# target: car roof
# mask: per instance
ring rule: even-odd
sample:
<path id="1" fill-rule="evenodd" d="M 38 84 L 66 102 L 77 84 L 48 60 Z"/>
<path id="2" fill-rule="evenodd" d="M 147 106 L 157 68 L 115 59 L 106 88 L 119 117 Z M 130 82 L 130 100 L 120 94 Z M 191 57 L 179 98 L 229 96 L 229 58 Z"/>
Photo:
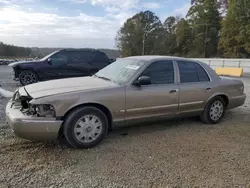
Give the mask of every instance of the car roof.
<path id="1" fill-rule="evenodd" d="M 80 52 L 84 51 L 95 52 L 99 52 L 103 53 L 101 51 L 96 49 L 90 48 L 82 48 L 78 49 L 70 48 L 66 48 L 68 49 L 63 49 L 58 51 L 67 51 L 71 52 L 69 51 Z"/>
<path id="2" fill-rule="evenodd" d="M 191 59 L 180 57 L 170 56 L 166 56 L 150 55 L 145 55 L 147 56 L 143 55 L 145 56 L 135 56 L 125 57 L 127 58 L 131 58 L 140 60 L 149 61 L 165 60 L 178 60 L 189 61 L 198 62 Z"/>
<path id="3" fill-rule="evenodd" d="M 189 58 L 178 57 L 172 56 L 168 56 L 150 55 L 145 55 L 143 56 L 133 56 L 127 57 L 124 59 L 132 59 L 143 60 L 141 61 L 146 63 L 150 62 L 151 63 L 156 61 L 165 60 L 172 60 L 186 61 L 187 63 L 192 62 L 194 62 L 200 64 L 207 72 L 212 80 L 220 79 L 219 78 L 219 77 L 216 73 L 210 66 L 203 62 L 198 60 L 194 60 Z"/>

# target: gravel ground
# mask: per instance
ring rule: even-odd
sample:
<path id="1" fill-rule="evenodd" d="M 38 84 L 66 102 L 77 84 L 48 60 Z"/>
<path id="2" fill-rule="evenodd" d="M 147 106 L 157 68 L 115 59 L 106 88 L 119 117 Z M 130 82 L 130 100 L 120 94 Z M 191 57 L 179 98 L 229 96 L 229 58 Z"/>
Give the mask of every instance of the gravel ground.
<path id="1" fill-rule="evenodd" d="M 250 187 L 250 104 L 250 99 L 248 98 L 246 104 L 242 107 L 233 110 L 226 113 L 225 119 L 218 125 L 205 125 L 196 119 L 187 119 L 171 121 L 152 125 L 142 125 L 114 130 L 101 145 L 93 149 L 87 150 L 78 150 L 67 148 L 63 143 L 45 142 L 33 142 L 17 138 L 5 123 L 4 110 L 6 99 L 0 99 L 0 187 L 73 187 L 148 187 L 152 188 L 167 187 Z M 10 70 L 5 67 L 0 67 L 0 84 L 13 91 L 17 85 L 10 79 L 5 77 L 11 74 L 6 72 Z M 246 93 L 250 94 L 250 78 L 243 78 L 246 88 Z"/>

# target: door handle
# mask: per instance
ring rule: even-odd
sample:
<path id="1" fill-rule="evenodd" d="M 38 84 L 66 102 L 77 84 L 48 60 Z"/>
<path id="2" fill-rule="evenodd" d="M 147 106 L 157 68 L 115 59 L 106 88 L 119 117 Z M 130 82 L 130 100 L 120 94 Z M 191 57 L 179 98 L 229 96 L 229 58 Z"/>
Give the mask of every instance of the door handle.
<path id="1" fill-rule="evenodd" d="M 213 88 L 209 87 L 205 89 L 208 91 L 213 90 L 211 89 Z"/>
<path id="2" fill-rule="evenodd" d="M 169 90 L 169 93 L 174 93 L 178 92 L 178 89 L 172 89 L 174 90 Z"/>

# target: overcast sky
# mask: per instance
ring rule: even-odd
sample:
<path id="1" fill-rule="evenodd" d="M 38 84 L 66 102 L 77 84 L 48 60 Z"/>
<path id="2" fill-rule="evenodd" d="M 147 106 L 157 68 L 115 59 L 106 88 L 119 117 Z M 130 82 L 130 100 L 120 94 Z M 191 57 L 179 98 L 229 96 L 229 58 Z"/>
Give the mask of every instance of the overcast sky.
<path id="1" fill-rule="evenodd" d="M 143 10 L 150 10 L 156 13 L 162 21 L 169 15 L 185 15 L 190 6 L 190 0 L 0 0 L 0 41 L 10 44 L 31 47 L 71 47 L 78 48 L 82 47 L 101 48 L 115 48 L 115 37 L 117 32 L 127 18 L 131 17 L 136 13 Z"/>

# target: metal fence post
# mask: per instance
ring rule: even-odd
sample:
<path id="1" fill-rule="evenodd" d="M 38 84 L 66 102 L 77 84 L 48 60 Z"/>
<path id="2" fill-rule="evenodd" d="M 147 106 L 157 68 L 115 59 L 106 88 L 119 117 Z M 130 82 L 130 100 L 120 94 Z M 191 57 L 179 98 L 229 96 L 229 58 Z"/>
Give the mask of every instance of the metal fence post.
<path id="1" fill-rule="evenodd" d="M 223 60 L 222 68 L 223 67 L 224 69 L 224 66 L 225 60 Z"/>
<path id="2" fill-rule="evenodd" d="M 211 66 L 211 60 L 209 60 L 209 66 Z"/>
<path id="3" fill-rule="evenodd" d="M 240 68 L 241 64 L 241 60 L 239 60 L 238 68 Z"/>

